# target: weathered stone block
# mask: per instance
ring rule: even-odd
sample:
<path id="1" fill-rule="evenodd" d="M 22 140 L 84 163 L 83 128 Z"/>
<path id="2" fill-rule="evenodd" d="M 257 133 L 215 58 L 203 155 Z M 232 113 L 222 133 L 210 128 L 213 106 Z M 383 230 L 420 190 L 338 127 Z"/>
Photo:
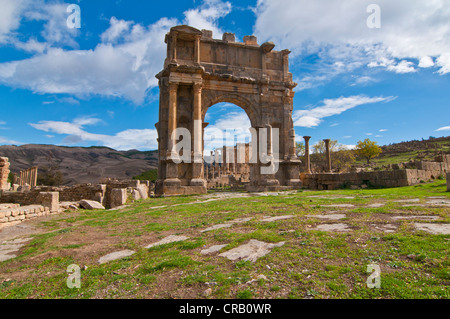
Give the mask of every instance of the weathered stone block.
<path id="1" fill-rule="evenodd" d="M 111 195 L 110 207 L 113 208 L 124 205 L 126 203 L 127 199 L 127 189 L 125 188 L 118 188 L 116 189 L 112 189 L 111 193 L 110 197 Z"/>
<path id="2" fill-rule="evenodd" d="M 60 211 L 59 210 L 59 192 L 40 192 L 37 198 L 38 203 L 45 207 L 48 207 L 49 209 L 52 213 Z"/>
<path id="3" fill-rule="evenodd" d="M 100 209 L 105 209 L 105 207 L 100 203 L 96 201 L 90 200 L 81 200 L 79 203 L 82 208 L 91 210 Z"/>

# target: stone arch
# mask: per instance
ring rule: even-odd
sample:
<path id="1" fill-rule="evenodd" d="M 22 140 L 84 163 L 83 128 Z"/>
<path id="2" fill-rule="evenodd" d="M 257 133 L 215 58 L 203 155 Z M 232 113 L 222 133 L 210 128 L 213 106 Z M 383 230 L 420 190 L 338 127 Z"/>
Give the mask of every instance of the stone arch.
<path id="1" fill-rule="evenodd" d="M 279 190 L 285 188 L 297 188 L 301 186 L 299 175 L 299 161 L 295 153 L 295 134 L 292 118 L 294 88 L 297 84 L 292 81 L 292 75 L 289 71 L 288 60 L 289 50 L 274 51 L 274 44 L 269 41 L 259 46 L 255 36 L 246 36 L 243 43 L 236 43 L 234 34 L 224 33 L 222 40 L 213 39 L 212 32 L 207 30 L 198 30 L 189 26 L 181 25 L 172 28 L 165 38 L 167 45 L 167 57 L 164 63 L 164 69 L 156 76 L 159 81 L 160 93 L 159 122 L 155 125 L 158 131 L 159 167 L 155 193 L 161 195 L 206 193 L 206 182 L 203 176 L 203 144 L 206 112 L 212 106 L 221 102 L 232 103 L 244 109 L 250 120 L 257 141 L 263 141 L 260 132 L 267 131 L 268 155 L 272 156 L 271 166 L 275 163 L 279 169 L 274 173 L 262 173 L 264 165 L 259 152 L 252 167 L 255 179 L 249 188 L 250 191 Z M 191 162 L 178 164 L 175 149 L 177 141 L 172 133 L 179 127 L 190 128 L 192 141 Z M 279 140 L 273 141 L 274 128 L 279 129 Z M 273 142 L 279 143 L 279 151 L 272 153 Z"/>
<path id="2" fill-rule="evenodd" d="M 236 93 L 223 93 L 215 94 L 215 97 L 208 97 L 208 93 L 206 92 L 203 97 L 204 97 L 202 107 L 202 116 L 203 122 L 209 108 L 219 103 L 231 103 L 239 107 L 244 110 L 248 117 L 251 123 L 252 127 L 258 126 L 260 117 L 257 106 L 256 104 L 251 102 L 250 99 Z"/>

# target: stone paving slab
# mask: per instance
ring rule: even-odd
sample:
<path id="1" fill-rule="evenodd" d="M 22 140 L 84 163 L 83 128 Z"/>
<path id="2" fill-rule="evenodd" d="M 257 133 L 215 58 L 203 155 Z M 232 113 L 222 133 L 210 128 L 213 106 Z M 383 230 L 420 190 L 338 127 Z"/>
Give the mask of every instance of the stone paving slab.
<path id="1" fill-rule="evenodd" d="M 347 217 L 346 216 L 345 214 L 328 214 L 326 215 L 306 215 L 306 217 L 315 218 L 323 219 L 334 220 L 339 220 Z"/>
<path id="2" fill-rule="evenodd" d="M 319 206 L 324 207 L 341 208 L 353 208 L 356 206 L 352 204 L 333 204 L 331 205 L 321 205 Z"/>
<path id="3" fill-rule="evenodd" d="M 175 242 L 182 241 L 189 239 L 189 237 L 184 236 L 170 235 L 166 237 L 159 241 L 148 245 L 143 248 L 151 248 L 157 246 Z"/>
<path id="4" fill-rule="evenodd" d="M 203 255 L 211 254 L 219 251 L 223 248 L 227 246 L 227 244 L 222 244 L 224 245 L 214 245 L 206 249 L 201 250 L 200 253 Z"/>
<path id="5" fill-rule="evenodd" d="M 0 242 L 0 262 L 15 258 L 17 255 L 13 253 L 15 253 L 19 251 L 21 247 L 22 247 L 33 238 L 15 238 L 17 239 L 7 240 Z"/>
<path id="6" fill-rule="evenodd" d="M 413 219 L 431 220 L 436 220 L 440 218 L 437 216 L 418 215 L 407 215 L 403 216 L 399 215 L 400 216 L 391 216 L 390 218 L 394 220 L 398 220 Z"/>
<path id="7" fill-rule="evenodd" d="M 244 223 L 249 221 L 253 219 L 254 218 L 250 217 L 248 218 L 238 218 L 230 221 L 228 222 L 233 224 L 236 223 Z"/>
<path id="8" fill-rule="evenodd" d="M 333 232 L 344 232 L 351 231 L 351 229 L 347 224 L 341 223 L 337 223 L 335 224 L 322 224 L 315 227 L 314 230 L 324 231 Z"/>
<path id="9" fill-rule="evenodd" d="M 450 234 L 450 224 L 446 224 L 428 223 L 416 223 L 414 224 L 416 228 L 416 229 L 425 231 L 429 233 L 439 235 L 439 234 L 443 234 L 445 235 Z"/>
<path id="10" fill-rule="evenodd" d="M 99 264 L 102 264 L 119 259 L 120 259 L 131 256 L 131 255 L 135 254 L 135 251 L 131 250 L 121 250 L 123 251 L 119 251 L 108 254 L 100 258 L 98 261 Z"/>
<path id="11" fill-rule="evenodd" d="M 267 216 L 265 217 L 260 221 L 265 222 L 271 222 L 281 220 L 289 219 L 295 217 L 294 215 L 284 215 L 282 216 L 278 216 L 269 217 Z"/>
<path id="12" fill-rule="evenodd" d="M 215 230 L 223 228 L 227 228 L 232 226 L 232 224 L 230 223 L 226 223 L 224 224 L 218 224 L 205 229 L 201 231 L 201 233 Z"/>
<path id="13" fill-rule="evenodd" d="M 232 261 L 241 260 L 245 260 L 249 261 L 254 262 L 259 258 L 267 254 L 275 247 L 279 247 L 283 246 L 286 242 L 281 242 L 274 244 L 262 242 L 254 239 L 251 239 L 248 243 L 237 247 L 223 253 L 218 256 L 227 258 Z"/>
<path id="14" fill-rule="evenodd" d="M 371 224 L 371 226 L 377 230 L 384 231 L 382 232 L 388 233 L 392 233 L 396 231 L 398 227 L 394 225 L 390 224 Z"/>
<path id="15" fill-rule="evenodd" d="M 420 202 L 420 199 L 418 198 L 414 198 L 416 199 L 410 199 L 396 200 L 392 202 L 399 203 L 416 203 Z"/>
<path id="16" fill-rule="evenodd" d="M 374 203 L 366 205 L 366 208 L 377 208 L 384 207 L 385 205 L 385 203 Z"/>

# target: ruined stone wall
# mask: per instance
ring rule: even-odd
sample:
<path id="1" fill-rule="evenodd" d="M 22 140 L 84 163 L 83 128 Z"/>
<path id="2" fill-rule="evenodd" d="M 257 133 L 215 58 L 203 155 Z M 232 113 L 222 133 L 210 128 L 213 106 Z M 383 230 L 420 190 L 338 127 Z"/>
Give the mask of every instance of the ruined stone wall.
<path id="1" fill-rule="evenodd" d="M 8 178 L 10 171 L 9 167 L 11 166 L 7 157 L 0 157 L 0 190 L 9 190 L 10 187 L 8 182 Z"/>
<path id="2" fill-rule="evenodd" d="M 97 201 L 107 208 L 111 208 L 112 199 L 111 194 L 114 189 L 126 189 L 133 199 L 149 198 L 152 188 L 149 181 L 143 181 L 131 180 L 121 181 L 109 179 L 101 181 L 103 184 L 81 184 L 73 186 L 65 186 L 61 187 L 49 186 L 40 186 L 28 191 L 23 191 L 19 192 L 13 191 L 1 191 L 0 196 L 0 203 L 14 203 L 22 205 L 30 205 L 38 203 L 38 197 L 41 192 L 55 192 L 59 193 L 59 201 L 64 202 L 75 202 L 84 199 Z"/>
<path id="3" fill-rule="evenodd" d="M 8 205 L 0 204 L 0 226 L 8 225 L 10 223 L 31 219 L 38 217 L 45 216 L 51 214 L 50 209 L 41 205 L 31 205 L 22 207 L 18 204 L 12 204 Z"/>
<path id="4" fill-rule="evenodd" d="M 424 181 L 427 181 L 434 178 L 432 171 L 428 171 L 415 169 L 401 169 L 397 170 L 362 172 L 356 172 L 339 174 L 329 173 L 307 174 L 302 174 L 301 177 L 304 187 L 310 189 L 327 190 L 337 189 L 343 187 L 360 187 L 364 185 L 376 187 L 400 187 L 414 185 Z"/>

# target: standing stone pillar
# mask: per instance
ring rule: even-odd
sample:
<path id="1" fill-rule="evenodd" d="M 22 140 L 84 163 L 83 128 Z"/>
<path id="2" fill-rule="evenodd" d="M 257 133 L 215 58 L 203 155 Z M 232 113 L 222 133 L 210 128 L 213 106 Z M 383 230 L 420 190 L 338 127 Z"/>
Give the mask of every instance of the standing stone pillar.
<path id="1" fill-rule="evenodd" d="M 210 152 L 211 156 L 211 165 L 212 175 L 212 179 L 216 178 L 215 177 L 215 156 L 213 152 L 213 151 Z"/>
<path id="2" fill-rule="evenodd" d="M 178 177 L 178 165 L 175 161 L 179 159 L 179 157 L 176 151 L 176 138 L 175 134 L 171 134 L 176 131 L 177 125 L 177 99 L 178 83 L 169 83 L 169 101 L 168 124 L 168 136 L 166 172 L 166 178 L 164 181 L 164 186 L 173 187 L 181 186 L 181 182 Z"/>
<path id="3" fill-rule="evenodd" d="M 6 157 L 0 157 L 0 190 L 9 190 L 8 177 L 10 172 L 9 168 L 10 166 L 9 159 Z"/>
<path id="4" fill-rule="evenodd" d="M 305 141 L 305 167 L 306 165 L 305 172 L 307 174 L 311 174 L 310 154 L 309 145 L 309 141 L 311 137 L 312 136 L 303 136 L 303 137 Z"/>
<path id="5" fill-rule="evenodd" d="M 38 186 L 37 185 L 38 168 L 39 167 L 35 167 L 34 170 L 34 187 Z"/>
<path id="6" fill-rule="evenodd" d="M 328 172 L 330 173 L 332 169 L 331 168 L 331 160 L 330 143 L 330 139 L 324 139 L 326 150 L 326 155 L 327 165 L 326 172 Z"/>
<path id="7" fill-rule="evenodd" d="M 202 103 L 202 83 L 194 83 L 193 86 L 193 127 L 194 141 L 193 152 L 194 160 L 192 166 L 192 178 L 190 182 L 190 186 L 202 186 L 206 187 L 206 182 L 203 178 L 203 138 Z"/>

